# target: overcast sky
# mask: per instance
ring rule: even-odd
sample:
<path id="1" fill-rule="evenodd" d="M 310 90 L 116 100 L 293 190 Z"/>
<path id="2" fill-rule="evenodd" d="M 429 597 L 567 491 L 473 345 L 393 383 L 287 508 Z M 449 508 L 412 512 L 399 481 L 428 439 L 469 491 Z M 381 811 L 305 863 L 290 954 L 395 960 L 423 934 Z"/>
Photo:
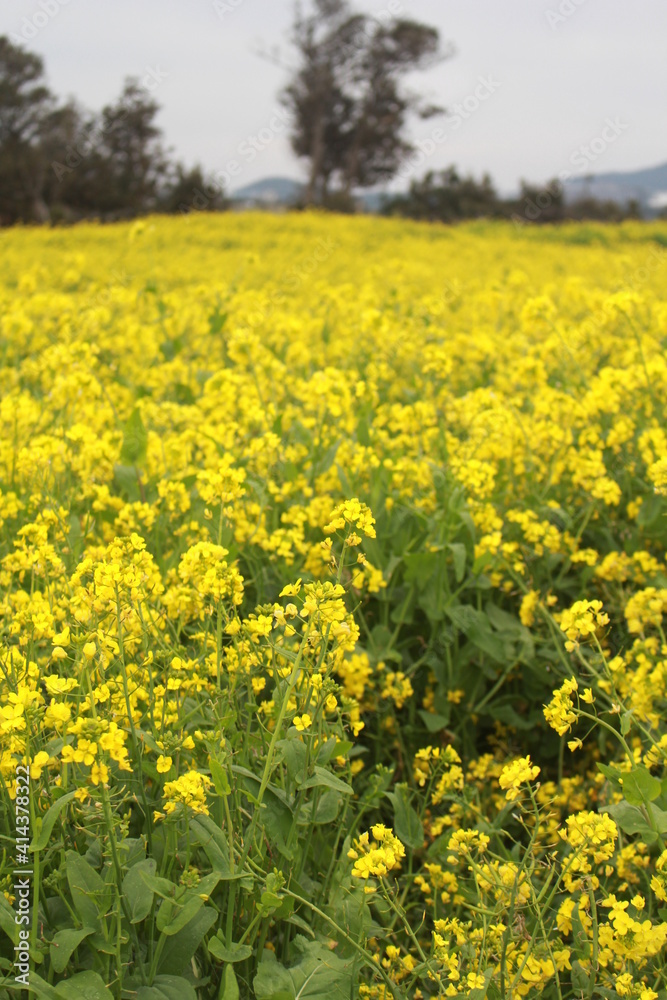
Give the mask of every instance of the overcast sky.
<path id="1" fill-rule="evenodd" d="M 457 54 L 426 73 L 411 76 L 409 85 L 460 116 L 414 123 L 410 137 L 421 140 L 424 152 L 412 175 L 454 164 L 465 171 L 489 171 L 502 192 L 514 191 L 520 178 L 542 182 L 567 170 L 574 175 L 649 167 L 667 161 L 667 2 L 661 0 L 432 0 L 357 0 L 355 7 L 377 17 L 390 10 L 439 27 L 443 40 L 454 43 Z M 285 128 L 277 117 L 277 93 L 287 78 L 287 72 L 255 53 L 280 44 L 284 61 L 289 61 L 288 34 L 293 14 L 293 0 L 0 0 L 0 31 L 44 56 L 49 83 L 58 96 L 72 96 L 94 110 L 118 96 L 125 75 L 142 77 L 162 107 L 160 122 L 168 144 L 188 165 L 198 161 L 211 172 L 225 173 L 232 161 L 240 165 L 228 187 L 234 188 L 269 175 L 303 178 L 306 167 L 291 154 Z"/>

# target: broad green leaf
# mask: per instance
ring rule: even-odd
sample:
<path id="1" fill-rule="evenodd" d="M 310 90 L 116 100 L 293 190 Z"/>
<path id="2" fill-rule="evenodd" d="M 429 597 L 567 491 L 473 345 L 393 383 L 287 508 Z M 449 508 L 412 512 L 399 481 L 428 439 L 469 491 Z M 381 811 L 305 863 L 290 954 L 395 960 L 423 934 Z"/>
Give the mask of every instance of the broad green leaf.
<path id="1" fill-rule="evenodd" d="M 168 879 L 156 875 L 146 868 L 142 868 L 139 873 L 139 877 L 146 887 L 154 893 L 162 898 L 172 899 L 176 892 L 177 886 Z"/>
<path id="2" fill-rule="evenodd" d="M 589 974 L 581 965 L 577 959 L 572 964 L 572 985 L 579 993 L 579 995 L 585 995 L 589 987 Z"/>
<path id="3" fill-rule="evenodd" d="M 314 762 L 323 766 L 329 763 L 332 757 L 340 755 L 348 751 L 341 748 L 346 744 L 338 741 L 336 737 L 331 737 L 323 741 L 317 748 L 315 755 Z M 348 744 L 349 750 L 353 744 Z"/>
<path id="4" fill-rule="evenodd" d="M 631 711 L 626 711 L 621 715 L 620 720 L 620 729 L 622 735 L 626 735 L 630 730 L 632 724 L 633 712 Z"/>
<path id="5" fill-rule="evenodd" d="M 215 757 L 211 756 L 209 760 L 210 764 L 211 775 L 217 794 L 222 797 L 228 796 L 231 792 L 231 787 L 227 773 L 223 766 Z"/>
<path id="6" fill-rule="evenodd" d="M 667 834 L 667 811 L 665 811 L 660 808 L 654 802 L 651 806 L 651 811 L 654 822 L 655 821 L 658 832 L 662 835 Z"/>
<path id="7" fill-rule="evenodd" d="M 15 912 L 2 892 L 0 895 L 0 927 L 7 935 L 13 944 L 17 943 L 19 927 L 15 921 Z"/>
<path id="8" fill-rule="evenodd" d="M 209 951 L 214 958 L 227 963 L 234 963 L 243 961 L 252 955 L 253 951 L 251 945 L 232 943 L 228 948 L 219 936 L 214 936 L 208 943 L 208 947 Z"/>
<path id="9" fill-rule="evenodd" d="M 215 923 L 219 912 L 211 906 L 203 906 L 191 921 L 174 935 L 170 937 L 168 946 L 164 951 L 158 967 L 159 974 L 181 975 L 187 971 L 194 956 L 206 935 Z"/>
<path id="10" fill-rule="evenodd" d="M 137 471 L 135 466 L 118 463 L 114 465 L 114 481 L 117 487 L 130 501 L 135 502 L 139 501 L 141 496 Z"/>
<path id="11" fill-rule="evenodd" d="M 639 808 L 624 801 L 610 806 L 604 807 L 603 811 L 608 813 L 616 823 L 625 833 L 639 835 L 643 841 L 648 837 L 648 842 L 654 842 L 657 836 L 648 825 L 645 817 Z"/>
<path id="12" fill-rule="evenodd" d="M 156 869 L 156 861 L 152 858 L 147 858 L 138 862 L 127 872 L 122 884 L 122 890 L 129 907 L 131 915 L 131 923 L 138 923 L 147 917 L 151 910 L 154 896 L 154 892 L 142 877 L 143 873 L 154 877 Z"/>
<path id="13" fill-rule="evenodd" d="M 462 543 L 450 543 L 448 547 L 452 553 L 456 580 L 458 584 L 463 580 L 465 573 L 465 567 L 467 555 L 466 548 Z"/>
<path id="14" fill-rule="evenodd" d="M 151 986 L 140 986 L 136 994 L 136 1000 L 198 1000 L 196 991 L 189 981 L 179 976 L 157 975 Z"/>
<path id="15" fill-rule="evenodd" d="M 294 852 L 286 844 L 291 831 L 293 818 L 292 810 L 285 800 L 283 792 L 274 786 L 268 786 L 264 794 L 261 817 L 263 826 L 268 839 L 276 846 L 283 856 L 291 860 Z M 245 768 L 232 764 L 232 771 L 240 775 L 242 785 L 252 801 L 256 802 L 261 780 Z"/>
<path id="16" fill-rule="evenodd" d="M 113 1000 L 113 994 L 107 987 L 99 974 L 92 971 L 86 971 L 78 973 L 57 985 L 55 989 L 57 997 L 61 997 L 65 1000 Z"/>
<path id="17" fill-rule="evenodd" d="M 487 615 L 470 604 L 452 606 L 445 609 L 447 615 L 456 629 L 463 633 L 476 648 L 485 653 L 497 662 L 504 662 L 504 651 L 499 636 L 493 632 Z"/>
<path id="18" fill-rule="evenodd" d="M 67 929 L 59 931 L 55 934 L 50 946 L 50 950 L 51 962 L 55 971 L 61 974 L 65 969 L 73 953 L 83 939 L 95 932 L 93 928 L 84 928 L 79 930 L 71 929 Z"/>
<path id="19" fill-rule="evenodd" d="M 51 805 L 41 820 L 41 826 L 37 829 L 37 834 L 29 848 L 31 852 L 43 851 L 48 845 L 55 822 L 68 804 L 75 797 L 76 791 L 72 791 L 63 795 Z"/>
<path id="20" fill-rule="evenodd" d="M 257 905 L 258 911 L 267 916 L 279 909 L 283 902 L 284 897 L 268 890 L 261 893 L 260 901 Z"/>
<path id="21" fill-rule="evenodd" d="M 214 872 L 202 879 L 198 885 L 184 896 L 182 904 L 179 900 L 164 900 L 157 915 L 156 924 L 158 930 L 169 936 L 175 935 L 189 924 L 194 918 L 214 889 L 220 880 L 218 873 Z"/>
<path id="22" fill-rule="evenodd" d="M 163 900 L 157 913 L 156 924 L 158 930 L 169 936 L 174 935 L 189 923 L 203 906 L 204 901 L 196 897 L 189 897 L 181 906 L 170 900 Z"/>
<path id="23" fill-rule="evenodd" d="M 134 466 L 142 464 L 145 460 L 148 440 L 148 436 L 141 417 L 139 409 L 135 407 L 125 425 L 120 460 L 127 465 Z"/>
<path id="24" fill-rule="evenodd" d="M 253 982 L 254 993 L 257 1000 L 295 1000 L 296 993 L 293 981 L 289 973 L 267 948 L 264 952 Z"/>
<path id="25" fill-rule="evenodd" d="M 55 988 L 41 978 L 38 974 L 31 970 L 29 974 L 30 994 L 38 1000 L 61 1000 L 61 994 L 56 993 Z"/>
<path id="26" fill-rule="evenodd" d="M 227 965 L 224 970 L 219 996 L 219 1000 L 239 1000 L 240 993 L 233 965 Z"/>
<path id="27" fill-rule="evenodd" d="M 302 788 L 318 787 L 322 786 L 330 788 L 345 794 L 349 794 L 353 793 L 353 788 L 348 784 L 337 777 L 330 772 L 316 765 L 313 774 L 303 782 Z"/>
<path id="28" fill-rule="evenodd" d="M 358 962 L 354 959 L 341 959 L 318 941 L 310 941 L 298 934 L 292 944 L 300 959 L 288 968 L 281 965 L 272 953 L 264 951 L 253 985 L 257 1000 L 326 1000 L 348 1000 L 358 973 Z"/>
<path id="29" fill-rule="evenodd" d="M 424 710 L 418 710 L 418 714 L 421 718 L 428 732 L 433 733 L 438 732 L 446 728 L 450 720 L 441 714 L 428 712 Z"/>
<path id="30" fill-rule="evenodd" d="M 221 879 L 230 878 L 231 874 L 229 864 L 228 846 L 222 831 L 213 821 L 210 817 L 203 814 L 198 814 L 190 820 L 190 831 L 193 838 L 204 850 L 213 869 L 220 874 Z"/>
<path id="31" fill-rule="evenodd" d="M 467 994 L 467 1000 L 485 1000 L 493 974 L 495 970 L 492 967 L 485 970 L 484 976 L 485 982 L 483 987 L 476 987 L 470 990 Z"/>
<path id="32" fill-rule="evenodd" d="M 619 780 L 622 776 L 622 772 L 618 768 L 613 765 L 609 765 L 598 763 L 596 765 L 598 769 L 612 784 L 615 789 L 621 790 L 621 786 Z"/>
<path id="33" fill-rule="evenodd" d="M 628 773 L 624 773 L 620 779 L 622 789 L 624 797 L 631 805 L 637 806 L 655 800 L 661 793 L 661 783 L 657 778 L 653 777 L 645 767 L 637 767 Z"/>
<path id="34" fill-rule="evenodd" d="M 488 714 L 494 719 L 515 727 L 521 730 L 529 730 L 533 729 L 535 725 L 534 714 L 532 719 L 528 717 L 519 715 L 513 704 L 508 700 L 499 700 L 491 703 L 488 709 Z M 515 703 L 517 699 L 512 699 Z"/>
<path id="35" fill-rule="evenodd" d="M 638 807 L 630 805 L 626 802 L 620 802 L 613 805 L 601 807 L 600 811 L 609 814 L 617 825 L 625 832 L 630 833 L 636 833 L 640 827 L 646 826 L 646 818 Z"/>
<path id="36" fill-rule="evenodd" d="M 308 822 L 312 822 L 315 824 L 324 824 L 334 822 L 339 812 L 342 801 L 341 794 L 331 789 L 328 790 L 320 797 L 313 817 L 308 816 Z"/>
<path id="37" fill-rule="evenodd" d="M 111 902 L 112 890 L 110 885 L 105 884 L 95 869 L 82 857 L 77 852 L 69 850 L 66 855 L 66 873 L 75 910 L 81 918 L 85 926 L 97 927 L 99 917 L 104 915 L 108 912 Z"/>
<path id="38" fill-rule="evenodd" d="M 396 785 L 394 791 L 386 794 L 394 806 L 394 831 L 399 840 L 406 845 L 415 849 L 421 848 L 424 843 L 424 836 L 423 825 L 418 815 L 410 803 L 410 795 L 406 785 Z"/>
<path id="39" fill-rule="evenodd" d="M 297 785 L 301 785 L 305 779 L 306 775 L 306 764 L 308 752 L 305 743 L 298 739 L 283 739 L 278 742 L 277 746 L 281 751 L 286 767 L 289 778 Z"/>

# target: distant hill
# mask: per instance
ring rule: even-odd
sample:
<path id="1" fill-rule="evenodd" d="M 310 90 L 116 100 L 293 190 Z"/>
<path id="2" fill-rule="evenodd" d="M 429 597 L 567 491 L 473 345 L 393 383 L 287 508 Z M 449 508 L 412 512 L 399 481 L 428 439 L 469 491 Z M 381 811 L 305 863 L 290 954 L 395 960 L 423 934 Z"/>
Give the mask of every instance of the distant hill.
<path id="1" fill-rule="evenodd" d="M 303 193 L 305 188 L 303 183 L 284 177 L 269 177 L 247 185 L 232 192 L 230 196 L 232 202 L 240 206 L 248 207 L 252 206 L 261 207 L 286 207 L 297 202 Z M 357 196 L 367 212 L 379 212 L 386 195 L 375 192 L 369 192 Z"/>
<path id="2" fill-rule="evenodd" d="M 230 197 L 233 202 L 241 202 L 245 204 L 253 204 L 267 207 L 281 205 L 290 205 L 297 201 L 303 191 L 304 185 L 297 181 L 283 177 L 268 177 L 240 188 L 232 192 Z"/>
<path id="3" fill-rule="evenodd" d="M 592 197 L 602 200 L 612 200 L 624 204 L 633 199 L 637 201 L 647 213 L 656 212 L 667 206 L 667 163 L 655 167 L 634 171 L 622 171 L 594 174 L 569 179 L 564 185 L 566 200 L 572 201 L 582 197 Z"/>
<path id="4" fill-rule="evenodd" d="M 635 171 L 618 171 L 570 178 L 564 185 L 566 201 L 571 202 L 584 197 L 591 197 L 604 201 L 611 200 L 623 205 L 632 200 L 638 201 L 645 215 L 656 214 L 667 206 L 667 163 L 659 166 Z M 305 185 L 293 179 L 279 176 L 265 178 L 237 189 L 231 193 L 231 200 L 239 207 L 285 208 L 297 202 L 303 193 Z M 358 196 L 366 211 L 371 213 L 380 211 L 383 200 L 389 196 L 378 192 L 366 192 Z"/>

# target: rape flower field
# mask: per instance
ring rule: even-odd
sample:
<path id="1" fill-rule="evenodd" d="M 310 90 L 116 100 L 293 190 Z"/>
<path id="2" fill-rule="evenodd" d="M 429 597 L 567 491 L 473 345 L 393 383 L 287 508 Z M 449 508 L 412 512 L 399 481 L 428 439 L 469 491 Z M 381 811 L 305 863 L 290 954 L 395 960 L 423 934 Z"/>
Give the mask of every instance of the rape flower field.
<path id="1" fill-rule="evenodd" d="M 18 995 L 16 956 L 30 952 L 30 995 L 44 1000 L 120 998 L 143 1000 L 329 1000 L 444 997 L 667 998 L 667 726 L 666 722 L 667 498 L 667 227 L 664 223 L 517 229 L 483 222 L 450 229 L 362 217 L 227 215 L 64 229 L 16 229 L 0 233 L 0 770 L 2 781 L 0 896 L 0 998 Z M 24 871 L 30 883 L 30 911 L 17 884 Z"/>

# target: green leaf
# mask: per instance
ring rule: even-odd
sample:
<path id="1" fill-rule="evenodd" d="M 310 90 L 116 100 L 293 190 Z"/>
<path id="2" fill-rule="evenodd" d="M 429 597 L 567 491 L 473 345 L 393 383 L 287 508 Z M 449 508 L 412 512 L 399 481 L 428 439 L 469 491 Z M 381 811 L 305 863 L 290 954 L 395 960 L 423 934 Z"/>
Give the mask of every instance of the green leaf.
<path id="1" fill-rule="evenodd" d="M 270 784 L 265 791 L 262 805 L 261 820 L 266 834 L 269 840 L 274 843 L 280 852 L 289 859 L 293 859 L 293 852 L 286 844 L 292 828 L 293 816 L 291 808 L 285 799 L 284 792 Z M 251 800 L 256 802 L 260 787 L 260 779 L 249 770 L 239 765 L 231 765 L 232 772 L 240 776 L 240 783 L 244 788 Z"/>
<path id="2" fill-rule="evenodd" d="M 15 911 L 9 903 L 4 894 L 0 893 L 0 927 L 7 935 L 12 943 L 15 944 L 18 942 L 18 935 L 19 927 L 15 921 Z"/>
<path id="3" fill-rule="evenodd" d="M 620 779 L 623 794 L 626 801 L 632 805 L 638 806 L 656 799 L 661 793 L 661 783 L 657 778 L 653 777 L 645 767 L 636 767 L 628 773 L 624 773 Z"/>
<path id="4" fill-rule="evenodd" d="M 470 990 L 467 994 L 468 1000 L 485 1000 L 494 971 L 494 968 L 487 968 L 484 973 L 485 983 L 483 987 L 476 987 Z"/>
<path id="5" fill-rule="evenodd" d="M 227 965 L 224 971 L 219 996 L 219 1000 L 239 1000 L 240 993 L 233 965 Z"/>
<path id="6" fill-rule="evenodd" d="M 56 820 L 67 805 L 75 796 L 76 790 L 65 794 L 51 805 L 41 820 L 41 826 L 39 826 L 39 819 L 36 824 L 37 834 L 29 848 L 32 853 L 44 850 L 47 846 Z"/>
<path id="7" fill-rule="evenodd" d="M 227 797 L 231 792 L 231 787 L 227 773 L 223 766 L 215 757 L 210 756 L 210 765 L 211 775 L 217 794 L 221 797 Z"/>
<path id="8" fill-rule="evenodd" d="M 649 827 L 645 817 L 639 808 L 626 802 L 621 802 L 610 806 L 604 807 L 601 811 L 607 812 L 621 829 L 626 833 L 639 835 L 645 842 L 648 835 L 648 843 L 654 842 L 657 838 L 656 834 Z"/>
<path id="9" fill-rule="evenodd" d="M 253 985 L 256 1000 L 294 1000 L 296 995 L 292 979 L 288 971 L 278 961 L 273 953 L 265 949 L 254 980 Z"/>
<path id="10" fill-rule="evenodd" d="M 213 872 L 200 881 L 198 885 L 183 897 L 183 904 L 175 900 L 164 900 L 157 915 L 156 924 L 158 930 L 169 936 L 175 935 L 190 923 L 204 904 L 205 898 L 211 894 L 220 880 L 219 873 Z"/>
<path id="11" fill-rule="evenodd" d="M 213 957 L 221 961 L 228 963 L 234 963 L 243 961 L 248 958 L 254 953 L 251 945 L 233 943 L 227 948 L 220 936 L 214 936 L 208 943 L 208 950 Z"/>
<path id="12" fill-rule="evenodd" d="M 136 994 L 136 1000 L 198 1000 L 197 994 L 189 981 L 179 976 L 157 975 L 150 986 L 140 986 Z"/>
<path id="13" fill-rule="evenodd" d="M 456 580 L 458 584 L 463 580 L 465 573 L 465 567 L 467 555 L 466 548 L 462 543 L 450 543 L 448 547 L 452 553 Z"/>
<path id="14" fill-rule="evenodd" d="M 535 724 L 534 720 L 528 717 L 519 715 L 512 702 L 516 703 L 516 698 L 506 700 L 500 699 L 490 705 L 488 709 L 488 714 L 494 719 L 515 727 L 521 730 L 530 730 L 534 729 Z"/>
<path id="15" fill-rule="evenodd" d="M 59 931 L 55 934 L 50 946 L 50 952 L 51 962 L 55 971 L 61 974 L 65 969 L 73 953 L 82 940 L 94 932 L 94 928 L 84 928 L 79 930 L 71 929 L 67 929 Z"/>
<path id="16" fill-rule="evenodd" d="M 78 973 L 55 986 L 56 996 L 65 1000 L 113 1000 L 113 994 L 106 986 L 98 973 L 91 971 L 86 971 Z"/>
<path id="17" fill-rule="evenodd" d="M 651 807 L 652 815 L 658 831 L 661 835 L 667 834 L 667 811 L 665 811 L 660 808 L 654 803 Z"/>
<path id="18" fill-rule="evenodd" d="M 162 898 L 173 899 L 177 888 L 175 884 L 168 879 L 156 875 L 146 869 L 142 868 L 139 874 L 142 881 L 152 892 Z"/>
<path id="19" fill-rule="evenodd" d="M 151 857 L 138 862 L 127 872 L 122 884 L 122 891 L 128 903 L 131 914 L 131 923 L 135 924 L 146 918 L 151 911 L 154 895 L 153 891 L 142 876 L 143 873 L 154 877 L 156 869 L 156 861 Z"/>
<path id="20" fill-rule="evenodd" d="M 622 775 L 622 773 L 616 766 L 597 763 L 597 768 L 612 784 L 616 790 L 621 790 L 621 786 L 619 780 Z"/>
<path id="21" fill-rule="evenodd" d="M 428 712 L 424 710 L 418 710 L 418 713 L 429 733 L 435 733 L 445 729 L 449 723 L 449 719 L 440 714 Z"/>
<path id="22" fill-rule="evenodd" d="M 293 944 L 295 952 L 299 955 L 299 961 L 286 969 L 277 961 L 274 954 L 265 949 L 253 984 L 256 1000 L 334 1000 L 349 1000 L 356 977 L 358 965 L 355 959 L 341 959 L 318 941 L 309 941 L 301 935 L 297 935 Z"/>
<path id="23" fill-rule="evenodd" d="M 219 874 L 221 879 L 228 879 L 232 877 L 228 858 L 228 845 L 221 830 L 210 817 L 203 814 L 197 814 L 196 818 L 190 819 L 190 831 L 193 838 L 204 850 L 213 869 Z M 238 879 L 241 875 L 234 875 Z"/>
<path id="24" fill-rule="evenodd" d="M 157 913 L 156 924 L 158 930 L 168 936 L 174 935 L 189 923 L 203 906 L 204 901 L 198 898 L 189 897 L 181 906 L 171 900 L 163 900 Z"/>
<path id="25" fill-rule="evenodd" d="M 135 502 L 140 501 L 141 495 L 139 488 L 137 471 L 134 466 L 117 463 L 114 466 L 114 481 L 117 487 L 130 501 Z"/>
<path id="26" fill-rule="evenodd" d="M 622 735 L 627 735 L 632 725 L 632 721 L 633 711 L 626 711 L 621 715 L 620 720 L 620 730 Z"/>
<path id="27" fill-rule="evenodd" d="M 121 461 L 127 465 L 134 466 L 142 464 L 146 456 L 148 437 L 139 409 L 135 408 L 124 426 L 124 434 L 121 452 Z"/>
<path id="28" fill-rule="evenodd" d="M 281 752 L 284 760 L 289 778 L 297 785 L 301 785 L 305 779 L 306 775 L 306 765 L 308 752 L 305 743 L 298 739 L 283 739 L 278 742 L 277 745 Z"/>
<path id="29" fill-rule="evenodd" d="M 48 983 L 32 970 L 29 975 L 30 993 L 38 1000 L 60 1000 L 60 994 L 56 993 L 55 988 Z"/>
<path id="30" fill-rule="evenodd" d="M 100 876 L 90 864 L 75 851 L 70 850 L 66 854 L 66 873 L 75 910 L 82 920 L 85 926 L 98 927 L 98 916 L 106 915 L 109 909 L 111 900 L 111 886 L 105 884 Z"/>
<path id="31" fill-rule="evenodd" d="M 587 971 L 583 969 L 579 961 L 575 960 L 572 964 L 572 986 L 583 996 L 588 989 L 589 985 L 589 975 Z"/>
<path id="32" fill-rule="evenodd" d="M 322 786 L 327 787 L 346 794 L 352 794 L 354 790 L 351 786 L 328 771 L 316 765 L 313 774 L 303 782 L 302 788 L 318 787 Z"/>
<path id="33" fill-rule="evenodd" d="M 504 650 L 498 635 L 492 631 L 490 622 L 486 614 L 469 604 L 463 604 L 445 609 L 448 616 L 456 628 L 463 633 L 476 648 L 485 653 L 497 662 L 504 662 Z"/>
<path id="34" fill-rule="evenodd" d="M 422 823 L 418 815 L 410 803 L 410 795 L 406 785 L 397 785 L 394 792 L 386 793 L 394 806 L 394 831 L 399 840 L 408 846 L 417 849 L 422 848 L 424 841 L 424 833 Z"/>
<path id="35" fill-rule="evenodd" d="M 157 970 L 162 974 L 179 975 L 187 971 L 192 959 L 203 940 L 216 921 L 219 912 L 213 907 L 209 906 L 203 906 L 191 921 L 177 933 L 171 937 L 167 947 L 164 951 Z"/>
<path id="36" fill-rule="evenodd" d="M 309 815 L 308 821 L 317 825 L 331 823 L 335 820 L 339 812 L 342 801 L 341 794 L 333 790 L 327 790 L 320 798 L 317 804 L 314 817 Z"/>

